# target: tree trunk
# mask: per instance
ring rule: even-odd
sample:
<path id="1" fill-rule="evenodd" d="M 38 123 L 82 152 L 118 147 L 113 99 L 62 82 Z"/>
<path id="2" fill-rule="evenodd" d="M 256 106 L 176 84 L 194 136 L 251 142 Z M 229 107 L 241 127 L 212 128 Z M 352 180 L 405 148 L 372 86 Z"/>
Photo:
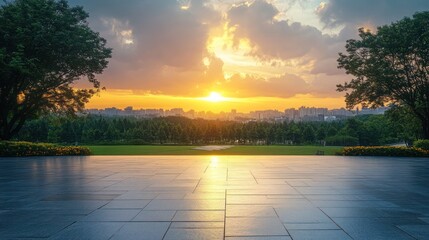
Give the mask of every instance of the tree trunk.
<path id="1" fill-rule="evenodd" d="M 0 140 L 5 141 L 7 141 L 11 139 L 11 134 L 9 132 L 5 132 L 3 130 L 0 134 Z"/>
<path id="2" fill-rule="evenodd" d="M 11 140 L 13 136 L 15 136 L 21 130 L 23 126 L 26 121 L 26 116 L 24 115 L 21 116 L 16 118 L 9 121 L 6 118 L 6 121 L 1 121 L 0 125 L 0 140 Z"/>
<path id="3" fill-rule="evenodd" d="M 6 140 L 6 141 L 11 139 L 12 135 L 11 134 L 11 130 L 8 126 L 7 122 L 3 122 L 2 120 L 1 125 L 3 126 L 0 126 L 1 130 L 0 128 L 0 140 Z"/>

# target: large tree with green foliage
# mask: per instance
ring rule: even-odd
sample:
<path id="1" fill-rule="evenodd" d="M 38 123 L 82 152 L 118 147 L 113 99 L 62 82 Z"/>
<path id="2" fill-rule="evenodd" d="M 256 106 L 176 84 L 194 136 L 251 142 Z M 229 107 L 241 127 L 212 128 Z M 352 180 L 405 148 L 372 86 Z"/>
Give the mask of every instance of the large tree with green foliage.
<path id="1" fill-rule="evenodd" d="M 4 3 L 0 8 L 0 139 L 7 140 L 17 133 L 26 121 L 47 112 L 58 111 L 73 113 L 82 109 L 91 96 L 100 90 L 100 84 L 95 75 L 100 73 L 106 68 L 108 63 L 107 59 L 111 57 L 111 49 L 106 47 L 106 41 L 95 32 L 90 29 L 87 22 L 88 14 L 80 7 L 70 7 L 65 0 L 17 0 Z M 93 85 L 88 89 L 79 89 L 72 87 L 76 80 L 86 78 Z"/>
<path id="2" fill-rule="evenodd" d="M 390 25 L 379 27 L 376 33 L 359 29 L 360 40 L 348 40 L 346 46 L 346 54 L 341 53 L 338 60 L 339 68 L 345 69 L 347 73 L 356 77 L 352 80 L 342 85 L 338 85 L 338 91 L 346 91 L 346 102 L 348 107 L 352 108 L 358 104 L 374 107 L 382 106 L 387 103 L 393 103 L 397 105 L 406 107 L 419 119 L 424 138 L 429 139 L 429 12 L 416 13 L 412 18 L 405 18 Z"/>

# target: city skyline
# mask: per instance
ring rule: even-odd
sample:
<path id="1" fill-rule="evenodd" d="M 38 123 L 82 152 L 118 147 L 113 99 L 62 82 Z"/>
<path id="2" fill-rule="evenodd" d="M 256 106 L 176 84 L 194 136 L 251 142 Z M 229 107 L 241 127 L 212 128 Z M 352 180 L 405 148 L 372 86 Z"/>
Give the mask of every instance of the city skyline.
<path id="1" fill-rule="evenodd" d="M 125 117 L 130 116 L 147 118 L 166 117 L 174 116 L 185 117 L 193 119 L 199 118 L 213 120 L 228 120 L 245 122 L 252 121 L 272 121 L 276 122 L 289 121 L 305 121 L 309 122 L 320 121 L 333 121 L 340 120 L 359 115 L 376 115 L 383 114 L 391 107 L 382 107 L 374 109 L 366 108 L 351 110 L 343 108 L 337 109 L 333 109 L 301 106 L 300 108 L 287 108 L 283 110 L 273 109 L 258 110 L 247 112 L 241 112 L 236 109 L 232 109 L 229 111 L 216 113 L 209 111 L 196 111 L 193 109 L 174 108 L 170 109 L 155 108 L 143 109 L 145 108 L 136 109 L 131 106 L 122 109 L 114 107 L 99 109 L 86 109 L 85 113 L 89 114 L 106 116 L 121 117 Z"/>

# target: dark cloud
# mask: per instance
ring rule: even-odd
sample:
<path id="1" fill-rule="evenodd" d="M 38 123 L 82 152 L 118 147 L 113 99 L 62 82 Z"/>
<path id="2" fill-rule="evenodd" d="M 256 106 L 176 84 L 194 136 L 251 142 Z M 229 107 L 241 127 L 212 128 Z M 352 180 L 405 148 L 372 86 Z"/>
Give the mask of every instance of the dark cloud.
<path id="1" fill-rule="evenodd" d="M 266 2 L 258 0 L 249 6 L 243 5 L 233 8 L 228 12 L 228 16 L 231 26 L 237 26 L 236 37 L 241 38 L 248 38 L 256 45 L 258 50 L 256 53 L 263 57 L 264 55 L 285 60 L 293 58 L 301 57 L 312 52 L 318 52 L 322 50 L 329 38 L 321 33 L 317 28 L 303 25 L 296 22 L 292 23 L 287 21 L 279 21 L 274 18 L 280 13 L 273 5 Z"/>
<path id="2" fill-rule="evenodd" d="M 105 84 L 111 88 L 143 88 L 152 91 L 157 91 L 156 85 L 159 84 L 162 88 L 167 81 L 175 77 L 169 76 L 172 72 L 177 72 L 177 81 L 181 80 L 181 76 L 191 75 L 195 72 L 204 72 L 204 67 L 201 63 L 203 57 L 208 55 L 206 48 L 206 43 L 211 26 L 218 25 L 221 18 L 220 13 L 204 6 L 201 1 L 193 1 L 187 10 L 181 9 L 181 5 L 191 1 L 161 0 L 163 1 L 135 0 L 120 1 L 114 0 L 72 0 L 70 4 L 83 6 L 90 14 L 90 23 L 93 28 L 98 31 L 107 39 L 110 46 L 114 48 L 113 58 L 106 74 L 102 76 Z M 174 84 L 175 79 L 169 85 Z"/>
<path id="3" fill-rule="evenodd" d="M 323 9 L 321 9 L 318 13 L 322 22 L 326 24 L 329 27 L 333 27 L 344 24 L 353 24 L 351 25 L 370 23 L 374 24 L 375 26 L 387 24 L 398 20 L 406 16 L 411 16 L 417 11 L 429 11 L 429 1 L 425 0 L 355 0 L 351 1 L 341 0 L 329 0 Z"/>

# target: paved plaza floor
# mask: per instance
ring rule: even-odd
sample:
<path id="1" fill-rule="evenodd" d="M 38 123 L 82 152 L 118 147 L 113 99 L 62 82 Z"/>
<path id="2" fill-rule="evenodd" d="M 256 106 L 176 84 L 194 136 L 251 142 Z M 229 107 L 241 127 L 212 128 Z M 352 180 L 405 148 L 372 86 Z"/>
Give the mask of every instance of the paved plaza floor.
<path id="1" fill-rule="evenodd" d="M 145 156 L 93 156 L 83 157 L 0 158 L 0 239 L 102 239 L 164 239 L 169 240 L 192 239 L 226 239 L 230 240 L 261 239 L 271 240 L 338 239 L 429 239 L 429 159 L 315 156 Z"/>

